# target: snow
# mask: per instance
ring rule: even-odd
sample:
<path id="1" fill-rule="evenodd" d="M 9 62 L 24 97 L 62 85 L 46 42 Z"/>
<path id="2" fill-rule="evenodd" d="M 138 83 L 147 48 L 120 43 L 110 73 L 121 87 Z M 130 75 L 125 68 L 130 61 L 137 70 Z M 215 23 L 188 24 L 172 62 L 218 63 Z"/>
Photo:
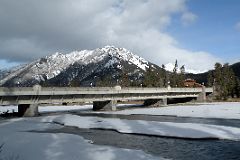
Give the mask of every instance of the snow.
<path id="1" fill-rule="evenodd" d="M 123 114 L 127 115 L 134 114 L 158 115 L 167 115 L 171 116 L 188 117 L 194 117 L 209 118 L 213 118 L 234 119 L 240 119 L 240 103 L 238 102 L 231 102 L 233 103 L 225 102 L 227 103 L 221 102 L 223 103 L 213 103 L 196 105 L 192 105 L 172 106 L 156 108 L 150 108 L 134 109 L 128 110 L 116 111 L 115 114 Z M 104 112 L 107 113 L 111 113 L 109 112 Z"/>
<path id="2" fill-rule="evenodd" d="M 41 113 L 50 112 L 65 111 L 83 110 L 92 110 L 93 106 L 91 105 L 82 105 L 66 106 L 62 106 L 58 105 L 60 106 L 40 106 L 39 108 L 39 112 Z"/>
<path id="3" fill-rule="evenodd" d="M 55 105 L 51 106 L 52 105 L 48 106 L 39 106 L 39 112 L 42 113 L 53 112 L 70 111 L 75 111 L 75 110 L 79 111 L 92 110 L 93 106 L 91 105 L 75 105 L 69 106 Z M 16 112 L 18 111 L 18 107 L 16 106 L 0 106 L 0 114 L 5 113 L 5 112 L 12 113 L 13 111 Z"/>
<path id="4" fill-rule="evenodd" d="M 83 117 L 74 115 L 66 114 L 67 115 L 60 116 L 52 120 L 55 122 L 67 126 L 72 126 L 82 128 L 98 128 L 116 130 L 121 133 L 129 133 L 149 135 L 162 136 L 170 137 L 185 138 L 192 138 L 201 139 L 212 138 L 221 139 L 236 140 L 240 140 L 240 128 L 231 127 L 215 125 L 202 124 L 188 123 L 184 123 L 162 122 L 157 122 L 138 120 L 132 120 L 116 119 L 110 118 L 88 117 Z"/>
<path id="5" fill-rule="evenodd" d="M 207 70 L 202 70 L 190 69 L 185 66 L 185 71 L 186 73 L 190 73 L 197 74 L 207 72 Z M 172 63 L 169 63 L 165 64 L 165 69 L 168 71 L 173 72 L 174 66 L 174 64 Z M 179 66 L 177 72 L 180 73 L 180 69 Z"/>
<path id="6" fill-rule="evenodd" d="M 0 123 L 1 130 L 0 131 L 0 144 L 4 144 L 2 151 L 0 155 L 0 159 L 9 159 L 40 160 L 60 160 L 73 159 L 96 160 L 117 160 L 128 159 L 139 160 L 148 159 L 152 160 L 163 159 L 160 157 L 154 157 L 141 151 L 135 150 L 118 148 L 106 146 L 96 145 L 92 144 L 92 142 L 84 139 L 80 136 L 70 134 L 56 133 L 50 133 L 28 132 L 31 131 L 42 131 L 46 129 L 54 129 L 61 128 L 61 126 L 55 124 L 49 123 L 44 123 L 47 121 L 54 118 L 54 116 L 49 117 L 37 118 L 23 118 L 13 119 L 6 121 Z"/>
<path id="7" fill-rule="evenodd" d="M 107 68 L 111 67 L 115 64 L 119 62 L 118 61 L 115 57 L 114 59 L 109 60 L 105 65 L 104 67 Z"/>
<path id="8" fill-rule="evenodd" d="M 165 64 L 165 69 L 168 71 L 172 72 L 174 68 L 174 64 L 170 63 L 166 63 L 168 64 Z"/>
<path id="9" fill-rule="evenodd" d="M 0 114 L 8 112 L 8 113 L 17 112 L 18 111 L 17 106 L 0 106 Z"/>

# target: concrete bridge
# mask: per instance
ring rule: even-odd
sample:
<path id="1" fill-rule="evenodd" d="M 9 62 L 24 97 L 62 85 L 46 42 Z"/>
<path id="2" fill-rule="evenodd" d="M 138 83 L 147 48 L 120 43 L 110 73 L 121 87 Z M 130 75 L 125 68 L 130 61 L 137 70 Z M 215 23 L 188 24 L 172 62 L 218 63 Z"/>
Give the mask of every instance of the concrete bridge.
<path id="1" fill-rule="evenodd" d="M 204 86 L 201 88 L 143 88 L 121 88 L 120 86 L 112 87 L 92 87 L 94 88 L 86 87 L 42 87 L 38 85 L 33 87 L 11 88 L 0 88 L 0 105 L 18 105 L 18 111 L 20 116 L 33 116 L 38 114 L 38 104 L 47 104 L 60 103 L 65 104 L 69 103 L 92 102 L 93 104 L 93 110 L 116 110 L 116 105 L 118 101 L 128 100 L 132 101 L 137 100 L 144 100 L 144 105 L 157 105 L 155 106 L 167 105 L 168 99 L 177 98 L 195 98 L 202 102 L 206 101 L 206 95 L 211 94 L 214 90 L 211 88 L 205 88 Z"/>

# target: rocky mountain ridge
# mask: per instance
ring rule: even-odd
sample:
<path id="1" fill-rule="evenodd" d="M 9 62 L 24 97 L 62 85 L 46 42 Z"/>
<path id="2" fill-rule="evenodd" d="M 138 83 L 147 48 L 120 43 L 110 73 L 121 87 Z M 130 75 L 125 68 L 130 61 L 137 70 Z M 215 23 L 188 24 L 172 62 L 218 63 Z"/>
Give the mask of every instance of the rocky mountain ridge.
<path id="1" fill-rule="evenodd" d="M 73 80 L 75 81 L 79 81 L 80 85 L 86 86 L 93 82 L 96 83 L 100 79 L 102 80 L 110 77 L 116 81 L 122 74 L 126 74 L 130 77 L 132 81 L 141 79 L 144 73 L 149 66 L 150 65 L 154 66 L 154 68 L 161 68 L 157 66 L 134 54 L 128 50 L 124 48 L 117 48 L 113 46 L 106 46 L 102 48 L 98 48 L 94 50 L 88 50 L 76 51 L 66 54 L 60 53 L 56 53 L 52 55 L 37 60 L 33 62 L 20 67 L 19 67 L 6 76 L 2 76 L 2 78 L 0 81 L 0 85 L 9 87 L 10 86 L 31 86 L 35 84 L 49 84 L 59 86 L 67 86 L 71 84 Z"/>

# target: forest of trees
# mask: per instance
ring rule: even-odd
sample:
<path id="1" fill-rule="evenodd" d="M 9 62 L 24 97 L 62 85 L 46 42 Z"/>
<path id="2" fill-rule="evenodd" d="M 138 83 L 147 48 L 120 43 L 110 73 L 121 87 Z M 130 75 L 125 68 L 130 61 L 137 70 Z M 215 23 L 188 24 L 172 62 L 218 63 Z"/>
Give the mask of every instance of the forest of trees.
<path id="1" fill-rule="evenodd" d="M 231 97 L 231 98 L 235 98 L 235 97 L 239 98 L 240 88 L 240 82 L 238 77 L 236 76 L 231 68 L 228 63 L 227 63 L 223 65 L 219 63 L 217 63 L 215 64 L 215 68 L 214 70 L 209 72 L 208 77 L 208 86 L 213 87 L 214 87 L 214 91 L 215 97 L 217 100 L 226 100 Z"/>
<path id="2" fill-rule="evenodd" d="M 145 75 L 144 76 L 143 85 L 146 87 L 166 87 L 169 85 L 172 87 L 182 87 L 184 86 L 185 74 L 185 69 L 184 65 L 180 67 L 180 72 L 179 72 L 178 63 L 176 59 L 174 67 L 172 72 L 170 72 L 166 71 L 165 67 L 163 64 L 161 70 L 157 70 L 150 66 L 146 71 Z"/>

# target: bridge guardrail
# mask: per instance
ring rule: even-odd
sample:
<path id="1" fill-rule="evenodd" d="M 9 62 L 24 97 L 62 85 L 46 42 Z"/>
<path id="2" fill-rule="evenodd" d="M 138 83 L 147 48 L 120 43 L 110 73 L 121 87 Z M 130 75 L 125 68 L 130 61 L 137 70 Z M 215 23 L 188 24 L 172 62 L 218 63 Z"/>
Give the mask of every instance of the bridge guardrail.
<path id="1" fill-rule="evenodd" d="M 123 93 L 121 94 L 128 93 L 156 93 L 167 93 L 190 92 L 199 93 L 197 92 L 202 92 L 203 88 L 170 88 L 172 89 L 164 88 L 143 88 L 145 87 L 139 88 L 135 88 L 131 87 L 127 88 L 123 88 L 119 90 L 114 89 L 116 88 L 110 87 L 48 87 L 34 88 L 30 87 L 8 88 L 0 87 L 0 96 L 15 95 L 55 95 L 62 94 L 60 95 L 67 94 L 65 95 L 76 94 L 116 94 Z M 213 92 L 213 88 L 205 88 L 205 91 L 209 93 Z"/>

